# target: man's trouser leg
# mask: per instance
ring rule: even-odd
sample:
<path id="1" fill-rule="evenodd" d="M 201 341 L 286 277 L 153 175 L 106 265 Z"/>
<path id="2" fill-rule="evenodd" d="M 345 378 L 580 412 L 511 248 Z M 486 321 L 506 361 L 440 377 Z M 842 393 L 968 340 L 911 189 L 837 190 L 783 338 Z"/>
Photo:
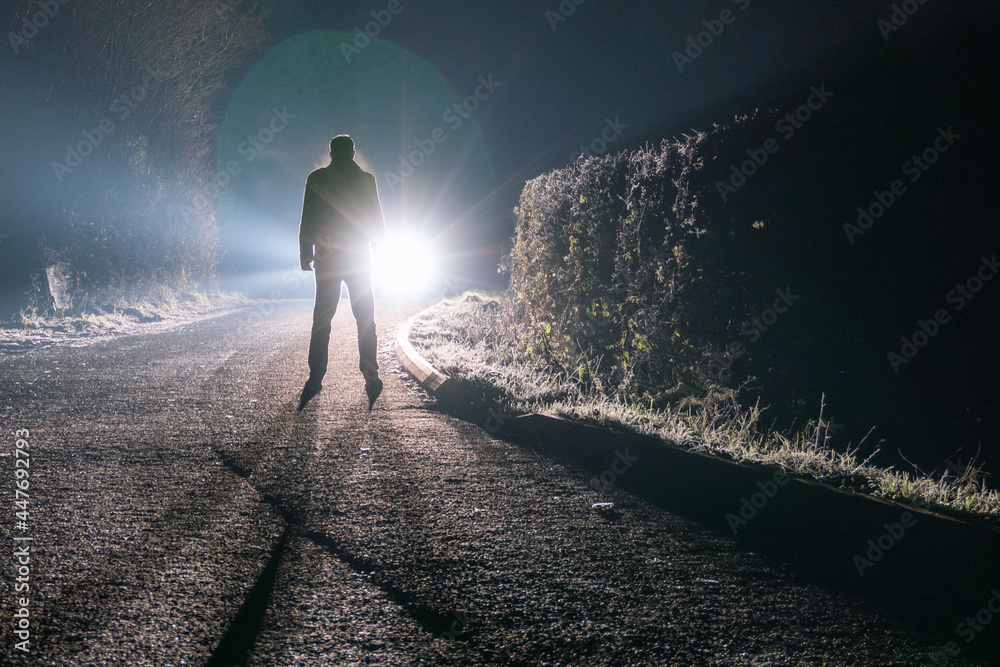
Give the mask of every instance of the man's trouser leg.
<path id="1" fill-rule="evenodd" d="M 370 270 L 359 270 L 348 275 L 345 279 L 350 297 L 352 311 L 357 323 L 359 356 L 359 368 L 367 381 L 378 377 L 376 325 L 374 319 L 374 302 Z"/>
<path id="2" fill-rule="evenodd" d="M 308 358 L 308 363 L 310 371 L 310 382 L 320 382 L 326 374 L 328 365 L 329 343 L 331 332 L 331 321 L 336 313 L 340 298 L 342 276 L 335 272 L 316 270 L 316 298 L 313 315 L 313 320 Z"/>

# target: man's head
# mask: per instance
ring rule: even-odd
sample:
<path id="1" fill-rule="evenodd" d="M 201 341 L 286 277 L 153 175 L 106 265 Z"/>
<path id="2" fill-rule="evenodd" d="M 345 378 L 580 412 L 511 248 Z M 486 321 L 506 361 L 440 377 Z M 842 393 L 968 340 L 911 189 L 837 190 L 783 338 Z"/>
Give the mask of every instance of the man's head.
<path id="1" fill-rule="evenodd" d="M 330 149 L 330 158 L 335 162 L 348 161 L 353 159 L 355 155 L 355 146 L 353 140 L 347 135 L 338 135 L 331 140 Z"/>

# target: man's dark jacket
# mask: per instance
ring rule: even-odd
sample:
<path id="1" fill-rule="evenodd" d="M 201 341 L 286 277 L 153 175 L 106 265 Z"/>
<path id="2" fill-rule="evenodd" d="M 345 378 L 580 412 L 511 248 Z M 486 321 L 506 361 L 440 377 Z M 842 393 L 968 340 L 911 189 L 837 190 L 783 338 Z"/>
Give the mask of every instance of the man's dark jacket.
<path id="1" fill-rule="evenodd" d="M 351 159 L 333 161 L 329 166 L 317 169 L 308 176 L 305 190 L 299 237 L 300 243 L 300 258 L 304 263 L 315 258 L 315 268 L 319 270 L 346 270 L 367 268 L 370 264 L 369 242 L 377 246 L 385 238 L 385 226 L 374 175 L 364 171 Z"/>

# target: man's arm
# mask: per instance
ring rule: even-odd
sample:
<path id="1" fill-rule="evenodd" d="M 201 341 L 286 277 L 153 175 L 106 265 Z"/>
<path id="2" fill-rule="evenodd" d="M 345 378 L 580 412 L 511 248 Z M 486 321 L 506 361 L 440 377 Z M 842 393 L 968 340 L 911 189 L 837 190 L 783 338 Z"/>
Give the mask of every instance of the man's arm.
<path id="1" fill-rule="evenodd" d="M 316 221 L 318 210 L 318 195 L 307 179 L 304 195 L 299 234 L 300 260 L 301 269 L 305 271 L 312 270 L 311 264 L 315 257 L 314 247 L 316 242 Z"/>

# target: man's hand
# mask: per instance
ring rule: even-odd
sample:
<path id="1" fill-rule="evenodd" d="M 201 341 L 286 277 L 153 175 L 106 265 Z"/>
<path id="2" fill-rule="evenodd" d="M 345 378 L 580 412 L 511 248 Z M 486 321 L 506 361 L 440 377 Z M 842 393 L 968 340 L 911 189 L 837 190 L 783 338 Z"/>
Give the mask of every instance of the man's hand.
<path id="1" fill-rule="evenodd" d="M 301 269 L 304 271 L 312 271 L 312 265 L 313 259 L 302 258 L 300 261 Z"/>

